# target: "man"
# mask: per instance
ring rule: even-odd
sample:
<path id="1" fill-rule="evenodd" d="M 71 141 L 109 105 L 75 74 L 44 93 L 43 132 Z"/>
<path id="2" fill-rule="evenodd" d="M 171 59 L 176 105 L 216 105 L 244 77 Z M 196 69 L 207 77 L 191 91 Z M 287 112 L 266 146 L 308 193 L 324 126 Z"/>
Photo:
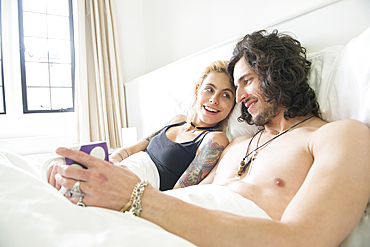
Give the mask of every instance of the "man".
<path id="1" fill-rule="evenodd" d="M 226 186 L 246 198 L 252 201 L 267 213 L 271 219 L 243 217 L 228 213 L 201 208 L 184 202 L 160 192 L 149 185 L 145 189 L 141 182 L 142 200 L 137 202 L 142 208 L 140 216 L 157 224 L 167 230 L 200 246 L 337 246 L 353 229 L 362 215 L 370 196 L 370 131 L 364 124 L 354 120 L 346 120 L 330 123 L 321 120 L 314 93 L 307 84 L 307 75 L 310 65 L 305 56 L 305 50 L 300 43 L 289 36 L 280 34 L 275 31 L 270 34 L 263 31 L 246 36 L 237 44 L 230 62 L 229 71 L 237 88 L 237 101 L 243 103 L 243 112 L 241 119 L 261 127 L 260 131 L 253 137 L 242 136 L 233 140 L 223 153 L 219 163 L 203 182 Z M 72 167 L 59 167 L 58 172 L 62 175 L 57 178 L 58 182 L 68 188 L 72 188 L 77 180 L 81 180 L 81 190 L 87 195 L 82 199 L 85 204 L 119 210 L 130 200 L 132 192 L 139 179 L 127 169 L 117 167 L 79 152 L 61 148 L 56 151 L 61 155 L 71 158 L 88 166 L 88 170 L 76 169 Z M 77 199 L 70 199 L 76 203 Z"/>

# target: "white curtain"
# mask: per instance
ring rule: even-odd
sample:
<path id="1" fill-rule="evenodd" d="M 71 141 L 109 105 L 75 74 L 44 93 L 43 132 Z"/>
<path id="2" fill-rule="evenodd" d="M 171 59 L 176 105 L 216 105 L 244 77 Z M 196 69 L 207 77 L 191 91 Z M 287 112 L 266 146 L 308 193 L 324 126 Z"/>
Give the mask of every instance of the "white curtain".
<path id="1" fill-rule="evenodd" d="M 116 16 L 114 4 L 114 0 L 78 0 L 74 2 L 75 19 L 76 75 L 75 93 L 76 92 L 75 102 L 77 117 L 77 133 L 76 142 L 81 143 L 106 140 L 109 148 L 116 148 L 120 146 L 121 140 L 121 129 L 126 126 L 126 114 L 124 89 L 121 72 L 121 63 L 119 45 L 119 37 L 117 29 Z"/>

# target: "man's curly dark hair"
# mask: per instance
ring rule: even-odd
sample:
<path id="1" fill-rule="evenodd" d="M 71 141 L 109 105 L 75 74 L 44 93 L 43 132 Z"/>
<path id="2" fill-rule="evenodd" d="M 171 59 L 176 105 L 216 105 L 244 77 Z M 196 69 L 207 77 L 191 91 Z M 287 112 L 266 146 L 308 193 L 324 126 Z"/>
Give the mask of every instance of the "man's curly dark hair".
<path id="1" fill-rule="evenodd" d="M 310 69 L 311 62 L 306 59 L 306 49 L 302 47 L 299 41 L 286 34 L 280 33 L 274 29 L 270 35 L 264 29 L 247 35 L 239 41 L 234 49 L 233 54 L 228 66 L 228 72 L 234 81 L 233 74 L 235 65 L 241 58 L 245 59 L 246 64 L 255 71 L 261 83 L 261 92 L 266 98 L 268 103 L 275 104 L 285 108 L 284 116 L 286 119 L 298 116 L 304 116 L 310 113 L 320 118 L 319 106 L 315 93 L 308 83 L 308 73 Z M 246 122 L 253 125 L 252 118 L 244 104 L 242 106 L 242 114 L 237 120 Z"/>

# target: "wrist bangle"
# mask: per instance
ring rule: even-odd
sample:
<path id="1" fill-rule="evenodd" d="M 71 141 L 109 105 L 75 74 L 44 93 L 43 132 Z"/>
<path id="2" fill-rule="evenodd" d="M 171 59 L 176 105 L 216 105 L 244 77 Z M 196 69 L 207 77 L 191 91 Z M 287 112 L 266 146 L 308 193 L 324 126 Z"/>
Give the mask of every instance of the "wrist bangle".
<path id="1" fill-rule="evenodd" d="M 127 211 L 131 206 L 133 202 L 134 197 L 137 192 L 138 185 L 137 184 L 134 188 L 129 202 L 120 210 L 119 211 L 123 213 Z"/>
<path id="2" fill-rule="evenodd" d="M 134 189 L 133 193 L 132 200 L 133 200 L 131 208 L 127 213 L 131 214 L 135 216 L 139 216 L 142 210 L 141 202 L 142 198 L 145 188 L 149 183 L 147 180 L 145 180 L 140 182 L 135 186 L 137 187 L 136 191 Z M 134 192 L 135 191 L 135 194 Z"/>

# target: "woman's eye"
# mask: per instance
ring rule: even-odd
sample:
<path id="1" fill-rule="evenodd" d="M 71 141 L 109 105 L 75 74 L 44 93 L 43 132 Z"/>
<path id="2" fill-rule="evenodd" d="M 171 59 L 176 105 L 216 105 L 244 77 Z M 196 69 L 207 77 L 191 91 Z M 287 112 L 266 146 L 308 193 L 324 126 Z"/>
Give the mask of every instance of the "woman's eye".
<path id="1" fill-rule="evenodd" d="M 230 94 L 226 93 L 224 93 L 223 96 L 224 97 L 228 99 L 232 98 L 231 97 Z"/>
<path id="2" fill-rule="evenodd" d="M 213 92 L 213 89 L 211 88 L 205 88 L 205 90 L 209 92 Z"/>

